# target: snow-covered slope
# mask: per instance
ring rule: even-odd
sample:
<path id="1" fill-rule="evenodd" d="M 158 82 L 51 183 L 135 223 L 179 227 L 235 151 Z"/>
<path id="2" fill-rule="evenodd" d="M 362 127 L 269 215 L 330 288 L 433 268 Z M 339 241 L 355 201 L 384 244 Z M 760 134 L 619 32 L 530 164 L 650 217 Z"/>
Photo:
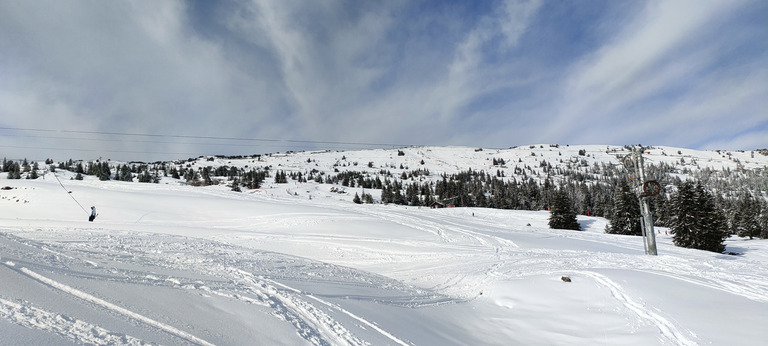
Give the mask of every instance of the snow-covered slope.
<path id="1" fill-rule="evenodd" d="M 728 250 L 742 255 L 732 256 L 675 247 L 663 228 L 658 231 L 659 256 L 644 256 L 641 238 L 603 234 L 605 219 L 579 216 L 584 232 L 547 229 L 547 211 L 516 211 L 475 208 L 432 209 L 391 205 L 356 205 L 349 201 L 358 188 L 347 188 L 347 194 L 332 193 L 329 185 L 313 183 L 266 184 L 262 189 L 236 193 L 223 185 L 204 187 L 183 186 L 168 178 L 157 184 L 70 180 L 69 172 L 59 172 L 64 189 L 50 172 L 39 180 L 0 180 L 0 206 L 0 333 L 3 345 L 34 344 L 284 344 L 349 345 L 676 344 L 754 345 L 764 342 L 768 308 L 768 241 L 728 239 Z M 276 169 L 297 169 L 355 167 L 359 170 L 403 169 L 463 169 L 479 153 L 505 161 L 535 160 L 550 150 L 549 146 L 499 151 L 447 148 L 409 148 L 399 157 L 396 151 L 305 153 L 262 158 Z M 551 148 L 554 156 L 604 159 L 606 147 Z M 697 156 L 698 163 L 724 167 L 736 162 L 713 154 L 710 161 Z M 761 165 L 762 156 L 739 152 L 741 165 Z M 666 149 L 652 158 L 678 160 L 687 154 Z M 265 161 L 215 159 L 224 164 L 263 165 Z M 94 223 L 87 222 L 87 212 L 83 208 L 95 205 L 100 215 Z M 584 148 L 590 156 L 577 155 Z"/>
<path id="2" fill-rule="evenodd" d="M 394 175 L 421 169 L 429 170 L 435 176 L 445 173 L 449 175 L 470 169 L 492 173 L 503 172 L 506 177 L 515 176 L 515 168 L 531 167 L 535 175 L 545 176 L 540 166 L 542 161 L 547 162 L 554 168 L 579 168 L 589 173 L 595 164 L 608 164 L 621 165 L 619 158 L 630 153 L 628 149 L 620 146 L 588 145 L 568 146 L 540 144 L 506 149 L 490 149 L 459 147 L 415 147 L 396 149 L 380 149 L 353 151 L 329 151 L 295 152 L 261 155 L 257 158 L 220 158 L 204 157 L 186 162 L 198 167 L 211 166 L 216 167 L 224 165 L 239 167 L 259 168 L 268 166 L 272 169 L 290 172 L 306 172 L 314 169 L 328 173 L 339 171 L 357 171 L 376 175 L 382 170 L 390 171 Z M 696 171 L 708 168 L 712 170 L 768 169 L 768 156 L 756 151 L 705 151 L 668 147 L 651 147 L 645 151 L 645 162 L 649 165 L 668 164 L 682 171 L 686 168 Z M 504 164 L 494 165 L 493 160 L 504 160 Z"/>

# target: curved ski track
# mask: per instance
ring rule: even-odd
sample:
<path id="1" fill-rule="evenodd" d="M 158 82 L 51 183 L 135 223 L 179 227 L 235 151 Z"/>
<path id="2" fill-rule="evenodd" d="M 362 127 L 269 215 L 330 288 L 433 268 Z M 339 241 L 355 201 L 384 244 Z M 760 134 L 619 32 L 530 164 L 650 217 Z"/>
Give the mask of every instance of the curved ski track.
<path id="1" fill-rule="evenodd" d="M 81 232 L 76 239 L 42 243 L 1 233 L 0 240 L 16 242 L 41 251 L 36 253 L 10 253 L 15 257 L 27 257 L 31 262 L 57 268 L 71 276 L 89 277 L 70 268 L 78 265 L 94 268 L 117 261 L 123 264 L 141 264 L 174 269 L 184 269 L 221 277 L 224 282 L 208 283 L 108 267 L 101 268 L 110 273 L 114 280 L 130 283 L 157 285 L 187 290 L 200 290 L 203 295 L 213 295 L 270 308 L 274 316 L 293 325 L 299 335 L 312 345 L 366 345 L 371 343 L 358 337 L 327 311 L 334 311 L 377 332 L 391 344 L 410 345 L 376 324 L 318 296 L 291 287 L 276 280 L 287 273 L 294 280 L 318 280 L 311 275 L 319 273 L 321 277 L 337 278 L 343 275 L 345 283 L 357 282 L 361 285 L 393 286 L 387 279 L 343 268 L 279 254 L 244 249 L 216 242 L 175 236 L 150 235 L 120 232 L 119 234 L 84 236 Z M 15 323 L 29 327 L 29 320 L 41 321 L 36 328 L 55 332 L 73 340 L 95 344 L 122 344 L 141 345 L 147 342 L 126 335 L 112 332 L 98 326 L 36 308 L 29 302 L 17 303 L 0 298 L 0 315 Z M 6 256 L 2 262 L 9 268 L 36 281 L 82 300 L 163 331 L 194 344 L 207 345 L 213 344 L 175 327 L 142 315 L 81 290 L 51 279 L 25 267 L 20 268 Z M 451 300 L 403 286 L 397 289 L 409 290 L 408 300 L 400 302 L 396 296 L 389 301 L 384 296 L 375 300 L 380 303 L 406 306 L 432 305 Z M 263 274 L 255 274 L 253 268 L 260 268 Z M 277 275 L 268 279 L 265 275 Z M 186 257 L 184 253 L 195 253 Z"/>

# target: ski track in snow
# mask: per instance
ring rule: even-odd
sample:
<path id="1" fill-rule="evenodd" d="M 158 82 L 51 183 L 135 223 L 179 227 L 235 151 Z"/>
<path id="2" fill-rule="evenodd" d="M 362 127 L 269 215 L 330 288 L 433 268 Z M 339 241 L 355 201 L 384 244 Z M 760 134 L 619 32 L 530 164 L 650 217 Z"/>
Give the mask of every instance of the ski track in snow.
<path id="1" fill-rule="evenodd" d="M 689 346 L 697 345 L 698 343 L 685 337 L 685 333 L 681 332 L 677 326 L 659 314 L 650 310 L 643 304 L 637 302 L 628 295 L 622 287 L 604 275 L 595 272 L 585 271 L 578 272 L 580 273 L 589 276 L 599 284 L 609 289 L 613 297 L 615 298 L 639 317 L 649 321 L 656 326 L 667 339 L 675 344 Z"/>
<path id="2" fill-rule="evenodd" d="M 368 344 L 357 338 L 348 330 L 324 312 L 306 301 L 300 298 L 301 291 L 282 285 L 283 291 L 269 283 L 275 282 L 258 277 L 239 269 L 229 268 L 228 272 L 270 306 L 278 316 L 294 325 L 301 336 L 314 345 L 363 345 Z"/>
<path id="3" fill-rule="evenodd" d="M 682 261 L 677 258 L 635 256 L 631 254 L 611 253 L 597 253 L 585 261 L 583 252 L 566 250 L 530 249 L 521 248 L 515 242 L 490 234 L 480 229 L 472 230 L 465 224 L 457 222 L 455 217 L 426 213 L 416 216 L 399 207 L 383 210 L 361 206 L 340 207 L 331 203 L 327 209 L 358 213 L 377 219 L 436 235 L 454 255 L 457 249 L 471 253 L 473 263 L 488 262 L 485 277 L 470 278 L 465 274 L 457 274 L 430 288 L 463 299 L 472 297 L 491 281 L 514 277 L 521 277 L 546 273 L 560 273 L 576 269 L 616 268 L 617 263 L 626 265 L 625 269 L 644 271 L 719 290 L 760 302 L 768 302 L 768 282 L 764 282 L 764 277 L 749 275 L 743 270 L 714 270 L 705 267 L 706 263 Z M 628 245 L 620 239 L 616 240 L 582 232 L 555 232 L 551 230 L 537 230 L 543 233 L 550 232 L 556 237 L 576 238 L 582 241 L 624 249 L 637 252 L 637 245 Z M 311 202 L 299 199 L 287 200 L 277 199 L 277 202 L 300 204 L 312 206 Z M 508 227 L 490 220 L 483 220 L 480 224 L 487 225 L 489 229 Z M 513 263 L 517 273 L 512 275 L 503 268 Z M 520 263 L 529 262 L 532 270 L 520 269 Z"/>
<path id="4" fill-rule="evenodd" d="M 207 341 L 168 325 L 149 318 L 91 295 L 82 291 L 48 278 L 26 268 L 23 267 L 18 269 L 18 272 L 22 273 L 44 284 L 84 300 L 151 326 L 162 330 L 199 345 L 213 345 Z M 7 265 L 12 268 L 15 266 Z"/>
<path id="5" fill-rule="evenodd" d="M 583 274 L 608 291 L 611 297 L 640 321 L 647 322 L 660 330 L 662 342 L 683 345 L 696 344 L 695 335 L 662 311 L 646 305 L 640 293 L 636 296 L 600 270 L 605 269 L 649 273 L 724 292 L 760 303 L 768 303 L 768 280 L 751 267 L 762 264 L 743 258 L 733 261 L 699 255 L 687 257 L 691 250 L 660 247 L 673 255 L 644 256 L 637 238 L 611 237 L 600 234 L 545 229 L 537 227 L 515 229 L 515 240 L 504 239 L 509 226 L 496 217 L 469 219 L 468 210 L 414 212 L 417 207 L 355 205 L 348 202 L 319 204 L 302 198 L 288 190 L 288 194 L 270 195 L 265 191 L 235 194 L 220 190 L 195 188 L 195 194 L 230 200 L 254 200 L 280 206 L 274 214 L 265 213 L 247 217 L 198 218 L 169 222 L 160 218 L 145 217 L 153 212 L 140 214 L 134 223 L 137 229 L 152 231 L 143 233 L 131 230 L 130 226 L 118 225 L 125 230 L 68 227 L 14 229 L 0 236 L 40 250 L 30 254 L 8 249 L 14 258 L 34 257 L 26 267 L 17 268 L 11 260 L 3 263 L 12 270 L 61 291 L 194 343 L 209 344 L 205 340 L 96 297 L 99 293 L 87 293 L 39 274 L 47 270 L 74 277 L 188 290 L 267 308 L 275 318 L 288 322 L 303 339 L 314 345 L 365 345 L 371 343 L 354 334 L 355 327 L 381 335 L 386 343 L 405 345 L 410 343 L 379 326 L 373 319 L 367 319 L 345 308 L 339 296 L 315 294 L 310 287 L 303 291 L 294 287 L 309 287 L 316 283 L 392 289 L 403 296 L 344 297 L 409 308 L 467 301 L 478 297 L 478 292 L 498 281 L 524 279 L 529 277 Z M 33 302 L 14 302 L 0 298 L 0 316 L 19 325 L 53 331 L 75 341 L 90 333 L 94 344 L 116 343 L 143 344 L 141 340 L 35 307 Z M 377 233 L 301 233 L 329 220 L 340 223 L 373 221 L 413 230 L 413 239 L 388 238 Z M 284 240 L 301 245 L 291 255 L 257 249 L 260 236 L 276 243 Z M 318 261 L 298 256 L 311 247 L 334 247 L 340 258 Z M 547 248 L 548 244 L 530 240 L 577 240 L 600 250 L 574 250 L 573 242 L 570 248 Z M 184 230 L 218 230 L 212 235 L 193 233 L 199 238 L 164 234 L 152 227 L 177 227 Z M 217 279 L 199 280 L 150 272 L 158 267 L 207 275 Z M 109 183 L 108 189 L 147 191 L 143 185 Z M 240 235 L 258 240 L 252 244 L 236 245 Z M 90 268 L 93 272 L 69 270 L 73 264 Z M 259 231 L 263 228 L 296 231 L 287 233 Z M 375 267 L 378 271 L 368 272 L 343 266 L 359 268 Z M 297 205 L 312 209 L 289 209 L 284 207 Z M 388 247 L 390 243 L 406 250 Z"/>
<path id="6" fill-rule="evenodd" d="M 310 302 L 311 300 L 340 313 L 371 328 L 393 343 L 403 345 L 408 344 L 375 324 L 335 304 L 271 279 L 231 265 L 250 267 L 253 260 L 243 257 L 252 252 L 213 241 L 186 238 L 179 236 L 165 236 L 170 242 L 151 240 L 155 235 L 119 232 L 103 236 L 78 234 L 76 239 L 42 243 L 31 240 L 6 235 L 3 237 L 54 255 L 38 259 L 50 263 L 59 263 L 63 259 L 69 262 L 81 262 L 93 268 L 100 267 L 107 269 L 117 278 L 124 277 L 125 282 L 158 284 L 186 290 L 199 289 L 205 294 L 211 294 L 271 308 L 274 316 L 293 325 L 299 335 L 313 345 L 367 345 L 371 343 L 357 337 L 334 318 Z M 210 345 L 210 343 L 183 331 L 135 313 L 87 293 L 48 278 L 26 268 L 14 270 L 51 287 L 200 345 Z M 218 276 L 230 281 L 233 285 L 210 288 L 211 284 L 186 282 L 178 278 L 144 274 L 105 267 L 104 263 L 109 263 L 116 258 L 125 263 L 147 264 L 175 269 L 189 269 Z M 435 300 L 433 296 L 426 296 L 423 304 L 418 303 L 418 296 L 410 295 L 409 303 L 392 300 L 389 304 L 415 307 L 421 305 L 440 304 L 440 299 Z M 283 255 L 257 252 L 256 256 L 264 257 L 267 261 L 278 262 Z M 71 338 L 77 338 L 80 331 L 74 330 L 67 335 Z M 351 273 L 353 279 L 364 281 L 367 279 Z M 195 257 L 183 256 L 183 252 L 197 253 Z M 8 262 L 7 267 L 13 267 L 14 263 Z M 388 303 L 380 299 L 379 303 Z"/>
<path id="7" fill-rule="evenodd" d="M 77 343 L 96 345 L 150 345 L 148 343 L 128 335 L 115 333 L 95 325 L 60 314 L 50 312 L 37 308 L 26 302 L 19 304 L 0 298 L 0 317 L 22 326 L 41 330 L 61 335 Z"/>

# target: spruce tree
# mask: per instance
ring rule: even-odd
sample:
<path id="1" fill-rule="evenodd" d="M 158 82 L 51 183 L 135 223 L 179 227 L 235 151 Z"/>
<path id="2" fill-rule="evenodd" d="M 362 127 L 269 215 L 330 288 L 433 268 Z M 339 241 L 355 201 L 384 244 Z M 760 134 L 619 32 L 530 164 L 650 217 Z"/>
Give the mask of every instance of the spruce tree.
<path id="1" fill-rule="evenodd" d="M 40 176 L 38 174 L 39 167 L 37 162 L 34 162 L 33 167 L 30 174 L 26 177 L 29 179 L 36 179 Z"/>
<path id="2" fill-rule="evenodd" d="M 714 196 L 710 193 L 699 183 L 696 186 L 697 204 L 700 205 L 699 212 L 699 217 L 702 222 L 696 248 L 709 251 L 718 252 L 723 252 L 725 249 L 724 241 L 729 237 L 728 228 L 725 216 L 720 208 L 716 205 Z"/>
<path id="3" fill-rule="evenodd" d="M 768 239 L 768 205 L 763 205 L 762 211 L 759 220 L 760 220 L 761 230 L 760 237 L 764 239 Z"/>
<path id="4" fill-rule="evenodd" d="M 132 182 L 133 180 L 133 176 L 130 169 L 127 165 L 123 165 L 117 169 L 119 176 L 119 180 L 121 181 Z"/>
<path id="5" fill-rule="evenodd" d="M 390 185 L 386 185 L 382 187 L 381 192 L 381 199 L 382 203 L 387 204 L 392 202 L 393 194 L 392 188 Z"/>
<path id="6" fill-rule="evenodd" d="M 689 180 L 677 186 L 678 190 L 670 202 L 670 227 L 673 234 L 673 241 L 675 245 L 683 247 L 692 248 L 716 252 L 722 252 L 725 248 L 723 241 L 728 237 L 726 220 L 721 210 L 716 206 L 714 197 L 700 184 L 695 184 Z"/>
<path id="7" fill-rule="evenodd" d="M 97 175 L 100 181 L 106 181 L 110 180 L 111 173 L 109 165 L 107 162 L 103 162 L 100 164 L 96 164 L 97 169 Z"/>
<path id="8" fill-rule="evenodd" d="M 734 208 L 733 231 L 740 237 L 749 237 L 751 240 L 754 237 L 759 237 L 763 227 L 760 225 L 761 203 L 748 195 L 744 195 L 736 204 L 736 208 Z"/>
<path id="9" fill-rule="evenodd" d="M 232 186 L 231 191 L 237 192 L 241 192 L 240 183 L 238 178 L 236 177 L 234 177 L 232 181 Z"/>
<path id="10" fill-rule="evenodd" d="M 606 233 L 614 234 L 633 235 L 642 235 L 641 220 L 641 215 L 638 198 L 632 192 L 628 183 L 622 179 L 618 184 L 614 196 L 614 207 L 610 219 L 610 223 L 606 229 Z"/>
<path id="11" fill-rule="evenodd" d="M 696 199 L 694 186 L 692 182 L 687 181 L 677 186 L 677 191 L 672 197 L 670 201 L 670 220 L 669 224 L 673 237 L 673 241 L 675 245 L 683 247 L 691 247 L 694 243 L 694 239 L 698 226 L 698 222 L 696 219 Z"/>
<path id="12" fill-rule="evenodd" d="M 566 192 L 561 189 L 552 193 L 553 199 L 551 209 L 551 214 L 549 220 L 549 224 L 550 228 L 557 229 L 580 230 L 580 226 L 577 220 L 576 215 L 572 208 L 571 201 Z"/>

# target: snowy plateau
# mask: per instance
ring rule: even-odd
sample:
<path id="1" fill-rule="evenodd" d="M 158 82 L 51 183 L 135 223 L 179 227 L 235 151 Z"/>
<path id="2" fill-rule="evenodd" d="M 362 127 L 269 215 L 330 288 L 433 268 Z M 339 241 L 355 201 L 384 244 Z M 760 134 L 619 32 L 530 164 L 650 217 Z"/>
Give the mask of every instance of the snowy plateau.
<path id="1" fill-rule="evenodd" d="M 768 240 L 731 237 L 724 244 L 732 255 L 675 247 L 665 228 L 657 228 L 658 256 L 645 255 L 642 237 L 605 234 L 607 219 L 578 215 L 582 231 L 548 229 L 548 211 L 522 211 L 481 208 L 431 208 L 388 204 L 356 204 L 351 201 L 363 189 L 310 181 L 279 184 L 269 177 L 259 189 L 234 192 L 225 184 L 197 187 L 163 176 L 158 184 L 99 180 L 91 175 L 77 181 L 71 171 L 57 170 L 34 180 L 0 178 L 0 332 L 0 345 L 185 345 L 755 345 L 768 343 Z M 429 180 L 468 169 L 489 171 L 506 170 L 506 177 L 514 177 L 514 165 L 537 167 L 542 159 L 557 165 L 585 161 L 585 170 L 597 163 L 621 164 L 618 157 L 628 153 L 621 147 L 535 145 L 501 150 L 452 147 L 421 147 L 384 150 L 297 152 L 238 158 L 204 157 L 179 163 L 196 167 L 210 166 L 263 167 L 290 172 L 354 170 L 373 174 L 387 170 L 395 176 L 420 168 L 430 170 Z M 688 164 L 690 169 L 768 170 L 768 156 L 753 152 L 723 152 L 654 147 L 645 154 L 646 163 Z M 88 223 L 88 208 L 94 205 L 100 215 Z M 492 159 L 503 158 L 508 167 L 493 166 Z M 382 191 L 365 189 L 378 201 Z"/>

